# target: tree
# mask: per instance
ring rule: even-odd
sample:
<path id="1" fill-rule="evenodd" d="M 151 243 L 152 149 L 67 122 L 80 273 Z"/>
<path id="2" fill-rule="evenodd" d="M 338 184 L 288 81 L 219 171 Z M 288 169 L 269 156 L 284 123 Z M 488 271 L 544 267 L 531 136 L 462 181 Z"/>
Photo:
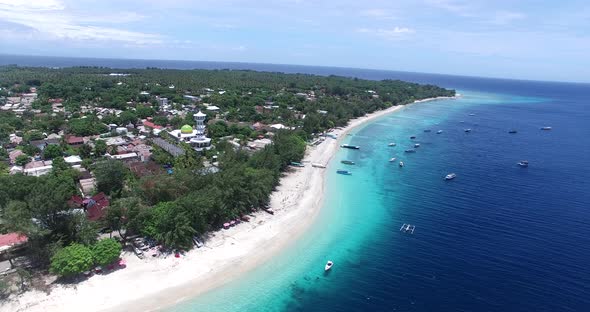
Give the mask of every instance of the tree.
<path id="1" fill-rule="evenodd" d="M 95 173 L 97 190 L 105 193 L 111 195 L 119 195 L 123 188 L 125 175 L 125 169 L 121 162 L 114 160 L 110 159 L 108 160 L 104 160 L 96 163 L 94 173 Z"/>
<path id="2" fill-rule="evenodd" d="M 20 155 L 15 159 L 15 163 L 20 166 L 24 166 L 25 165 L 31 161 L 30 157 L 26 155 Z"/>
<path id="3" fill-rule="evenodd" d="M 63 156 L 61 147 L 58 145 L 51 144 L 51 145 L 46 146 L 43 151 L 43 155 L 44 159 L 51 159 Z"/>
<path id="4" fill-rule="evenodd" d="M 56 252 L 54 256 L 51 258 L 50 271 L 51 272 L 62 277 L 71 277 L 86 271 L 90 269 L 93 265 L 93 254 L 90 248 L 80 244 L 74 243 Z"/>
<path id="5" fill-rule="evenodd" d="M 107 150 L 107 145 L 105 141 L 103 140 L 95 140 L 94 143 L 94 151 L 96 156 L 101 156 L 105 154 Z"/>
<path id="6" fill-rule="evenodd" d="M 141 210 L 145 209 L 138 197 L 128 197 L 115 200 L 107 207 L 107 211 L 105 218 L 106 225 L 113 231 L 117 231 L 122 239 L 125 239 L 129 232 L 137 232 L 141 226 L 138 222 L 137 217 Z"/>
<path id="7" fill-rule="evenodd" d="M 36 146 L 30 144 L 26 144 L 28 145 L 23 146 L 22 151 L 26 154 L 30 156 L 34 156 L 42 151 Z"/>
<path id="8" fill-rule="evenodd" d="M 109 238 L 100 240 L 95 244 L 91 247 L 94 263 L 101 266 L 104 266 L 112 263 L 119 258 L 121 251 L 121 244 L 111 238 Z"/>
<path id="9" fill-rule="evenodd" d="M 79 154 L 82 158 L 89 158 L 92 152 L 92 148 L 91 146 L 87 144 L 84 144 L 80 146 L 78 150 Z"/>

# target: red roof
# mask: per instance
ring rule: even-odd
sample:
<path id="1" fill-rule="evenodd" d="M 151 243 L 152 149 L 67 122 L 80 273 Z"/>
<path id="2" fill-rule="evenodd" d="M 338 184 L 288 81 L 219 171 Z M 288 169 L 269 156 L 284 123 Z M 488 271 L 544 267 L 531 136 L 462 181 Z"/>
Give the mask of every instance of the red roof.
<path id="1" fill-rule="evenodd" d="M 149 127 L 155 129 L 160 129 L 163 127 L 158 125 L 157 125 L 152 122 L 145 120 L 147 121 L 143 121 L 143 125 L 147 127 Z"/>
<path id="2" fill-rule="evenodd" d="M 84 142 L 83 138 L 82 137 L 70 136 L 67 139 L 67 143 L 70 144 L 83 144 Z"/>
<path id="3" fill-rule="evenodd" d="M 88 205 L 87 209 L 87 213 L 88 219 L 92 221 L 96 221 L 102 218 L 106 213 L 107 208 L 110 204 L 108 199 L 105 194 L 101 192 L 91 198 L 94 203 Z"/>
<path id="4" fill-rule="evenodd" d="M 27 236 L 17 233 L 10 233 L 6 234 L 0 235 L 0 247 L 10 246 L 23 243 L 27 241 L 28 240 Z"/>

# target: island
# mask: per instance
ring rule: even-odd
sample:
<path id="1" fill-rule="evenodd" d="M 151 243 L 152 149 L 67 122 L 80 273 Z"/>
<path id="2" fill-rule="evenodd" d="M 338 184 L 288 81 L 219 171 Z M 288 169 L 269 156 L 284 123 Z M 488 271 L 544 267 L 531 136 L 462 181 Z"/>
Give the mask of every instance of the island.
<path id="1" fill-rule="evenodd" d="M 0 294 L 6 301 L 0 311 L 39 310 L 76 311 L 87 300 L 99 300 L 102 308 L 119 306 L 151 295 L 142 284 L 157 279 L 161 284 L 150 288 L 154 293 L 169 288 L 180 294 L 191 295 L 224 283 L 215 277 L 224 262 L 249 255 L 250 263 L 237 270 L 244 271 L 271 257 L 257 249 L 272 251 L 304 229 L 317 213 L 321 200 L 324 168 L 339 145 L 338 141 L 351 127 L 411 103 L 455 95 L 455 91 L 435 86 L 392 80 L 377 81 L 343 77 L 234 70 L 117 69 L 93 67 L 56 68 L 4 66 L 0 69 L 0 258 L 3 272 L 0 278 Z M 123 297 L 115 287 L 128 287 L 135 280 L 137 295 Z M 207 286 L 193 287 L 188 294 L 182 284 L 202 275 L 200 282 Z M 225 243 L 223 233 L 233 233 L 242 250 Z M 184 258 L 202 262 L 198 268 L 173 262 Z M 73 297 L 74 305 L 51 299 L 59 295 Z M 150 266 L 161 266 L 161 272 L 150 272 Z M 175 281 L 162 280 L 165 275 L 179 277 Z M 79 284 L 77 291 L 63 285 Z M 155 302 L 143 301 L 153 308 Z M 251 230 L 240 232 L 246 225 Z M 177 265 L 176 271 L 167 267 Z"/>

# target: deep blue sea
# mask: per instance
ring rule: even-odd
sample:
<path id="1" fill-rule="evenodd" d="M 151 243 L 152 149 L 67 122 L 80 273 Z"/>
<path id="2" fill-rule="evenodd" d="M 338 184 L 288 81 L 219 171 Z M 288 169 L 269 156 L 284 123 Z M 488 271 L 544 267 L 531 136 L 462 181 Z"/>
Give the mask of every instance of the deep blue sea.
<path id="1" fill-rule="evenodd" d="M 326 200 L 317 221 L 297 242 L 259 268 L 228 284 L 170 309 L 176 312 L 201 311 L 583 311 L 590 311 L 590 85 L 492 79 L 353 69 L 235 63 L 66 59 L 0 56 L 0 63 L 49 66 L 92 65 L 124 67 L 231 68 L 355 76 L 370 79 L 392 78 L 434 84 L 457 89 L 463 96 L 459 99 L 415 104 L 354 130 L 344 142 L 362 146 L 360 150 L 340 150 L 329 165 Z M 335 174 L 343 159 L 355 160 L 351 177 Z M 403 223 L 413 223 L 417 228 L 412 236 L 398 231 Z M 336 263 L 330 273 L 325 275 L 322 268 L 328 259 Z M 393 156 L 405 162 L 405 168 L 388 161 Z M 456 179 L 447 182 L 442 177 L 451 172 L 458 174 Z M 530 166 L 524 169 L 515 164 L 521 160 L 529 160 Z M 414 154 L 403 153 L 417 143 L 421 145 Z M 552 126 L 552 131 L 539 130 L 544 126 Z M 509 129 L 516 129 L 519 133 L 509 134 Z M 396 142 L 397 146 L 389 147 L 388 142 Z"/>

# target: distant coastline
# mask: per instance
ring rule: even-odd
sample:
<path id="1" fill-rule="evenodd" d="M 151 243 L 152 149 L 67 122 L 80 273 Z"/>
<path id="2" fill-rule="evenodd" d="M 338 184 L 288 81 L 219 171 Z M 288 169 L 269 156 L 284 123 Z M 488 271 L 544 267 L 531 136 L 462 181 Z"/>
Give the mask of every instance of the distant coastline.
<path id="1" fill-rule="evenodd" d="M 314 222 L 323 204 L 326 174 L 328 169 L 312 168 L 311 163 L 328 164 L 338 150 L 341 142 L 349 132 L 373 120 L 400 110 L 407 105 L 430 101 L 457 98 L 453 97 L 441 97 L 419 100 L 409 104 L 395 106 L 351 120 L 346 127 L 333 131 L 339 136 L 336 140 L 328 138 L 319 145 L 308 149 L 304 161 L 309 164 L 303 168 L 298 168 L 281 179 L 280 185 L 271 197 L 271 208 L 275 211 L 275 215 L 271 216 L 265 212 L 257 212 L 251 222 L 241 224 L 229 230 L 221 230 L 214 233 L 206 243 L 205 248 L 192 250 L 180 259 L 170 257 L 154 261 L 142 262 L 131 253 L 126 253 L 123 257 L 127 260 L 128 268 L 81 282 L 74 288 L 61 285 L 54 288 L 50 295 L 37 291 L 31 291 L 3 304 L 0 311 L 78 311 L 80 307 L 97 306 L 96 311 L 137 311 L 160 310 L 174 305 L 181 301 L 187 300 L 228 283 L 262 264 L 295 242 Z"/>

